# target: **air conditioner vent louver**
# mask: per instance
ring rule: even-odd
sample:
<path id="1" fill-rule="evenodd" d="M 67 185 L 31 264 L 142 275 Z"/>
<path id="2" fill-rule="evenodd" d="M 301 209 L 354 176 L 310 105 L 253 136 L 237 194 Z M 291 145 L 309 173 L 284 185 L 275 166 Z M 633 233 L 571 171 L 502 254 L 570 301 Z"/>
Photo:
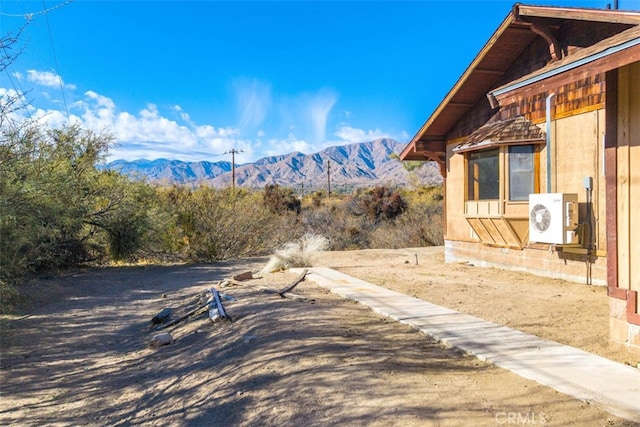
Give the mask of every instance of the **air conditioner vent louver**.
<path id="1" fill-rule="evenodd" d="M 549 210 L 545 206 L 540 204 L 536 204 L 531 210 L 530 219 L 532 226 L 536 228 L 540 232 L 545 232 L 549 228 L 551 221 L 551 216 Z"/>
<path id="2" fill-rule="evenodd" d="M 578 243 L 578 237 L 575 232 L 578 222 L 578 211 L 577 194 L 555 193 L 543 193 L 539 194 L 530 194 L 529 199 L 529 242 L 557 244 L 561 245 Z"/>

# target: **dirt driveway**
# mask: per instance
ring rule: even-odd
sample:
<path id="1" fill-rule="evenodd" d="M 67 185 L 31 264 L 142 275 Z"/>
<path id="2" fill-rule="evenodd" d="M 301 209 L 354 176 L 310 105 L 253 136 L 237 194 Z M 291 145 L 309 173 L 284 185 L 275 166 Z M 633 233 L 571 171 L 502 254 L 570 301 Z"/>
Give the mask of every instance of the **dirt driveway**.
<path id="1" fill-rule="evenodd" d="M 276 273 L 219 290 L 236 299 L 224 303 L 234 322 L 213 323 L 201 316 L 169 329 L 176 340 L 174 344 L 150 350 L 146 343 L 157 332 L 150 327 L 150 318 L 165 306 L 179 306 L 224 278 L 248 270 L 258 271 L 267 259 L 255 259 L 206 265 L 138 267 L 88 270 L 61 278 L 36 282 L 29 287 L 30 294 L 39 296 L 35 305 L 23 313 L 2 319 L 0 389 L 0 425 L 153 425 L 172 426 L 253 425 L 304 426 L 323 425 L 481 426 L 521 424 L 572 425 L 634 425 L 601 410 L 436 343 L 419 332 L 373 313 L 364 306 L 337 297 L 306 281 L 294 289 L 307 300 L 284 299 L 264 292 L 263 287 L 281 288 L 295 277 L 289 273 Z M 463 311 L 470 306 L 496 318 L 484 317 L 544 336 L 554 329 L 527 296 L 526 305 L 502 300 L 490 302 L 488 295 L 500 280 L 506 280 L 513 286 L 532 285 L 533 276 L 462 266 L 442 266 L 442 248 L 412 250 L 339 252 L 321 253 L 315 264 L 333 267 L 360 278 Z M 597 290 L 550 280 L 558 299 L 578 298 L 562 306 L 571 307 L 577 330 L 582 326 L 579 314 L 594 304 L 606 306 Z M 610 351 L 607 346 L 585 336 L 576 340 L 599 350 Z M 640 360 L 625 352 L 611 352 L 631 364 Z M 526 322 L 510 314 L 527 306 Z M 589 332 L 598 324 L 589 313 Z"/>

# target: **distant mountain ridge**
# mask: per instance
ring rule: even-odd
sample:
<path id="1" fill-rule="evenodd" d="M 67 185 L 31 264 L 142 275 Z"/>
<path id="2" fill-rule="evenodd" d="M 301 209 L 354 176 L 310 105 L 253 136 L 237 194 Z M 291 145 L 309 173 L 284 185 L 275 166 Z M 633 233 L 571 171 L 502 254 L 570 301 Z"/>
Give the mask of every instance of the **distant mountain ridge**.
<path id="1" fill-rule="evenodd" d="M 362 187 L 376 185 L 403 186 L 416 181 L 425 185 L 436 185 L 442 182 L 438 169 L 432 162 L 427 162 L 421 167 L 414 170 L 412 179 L 397 156 L 406 145 L 387 138 L 383 138 L 372 141 L 339 146 L 333 146 L 319 152 L 309 155 L 298 152 L 262 158 L 252 163 L 236 165 L 235 170 L 236 187 L 261 188 L 271 183 L 287 187 L 305 188 L 309 190 L 326 187 L 329 176 L 332 187 Z M 219 188 L 231 186 L 232 165 L 229 161 L 211 162 L 206 161 L 190 162 L 163 159 L 151 160 L 143 160 L 131 161 L 117 160 L 107 164 L 105 168 L 133 177 L 160 184 L 197 185 L 207 185 Z"/>

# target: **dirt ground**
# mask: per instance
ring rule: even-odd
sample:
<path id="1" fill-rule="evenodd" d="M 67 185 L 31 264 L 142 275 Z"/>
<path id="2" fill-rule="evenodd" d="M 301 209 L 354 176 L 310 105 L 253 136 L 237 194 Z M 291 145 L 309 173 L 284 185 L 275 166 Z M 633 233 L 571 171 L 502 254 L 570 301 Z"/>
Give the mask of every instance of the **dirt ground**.
<path id="1" fill-rule="evenodd" d="M 281 288 L 295 279 L 293 273 L 275 273 L 220 289 L 219 280 L 248 270 L 257 271 L 266 264 L 266 258 L 203 265 L 109 268 L 78 271 L 63 277 L 33 282 L 26 289 L 34 302 L 16 315 L 1 318 L 0 425 L 88 425 L 237 426 L 260 425 L 322 426 L 326 425 L 479 426 L 522 424 L 597 426 L 634 426 L 595 407 L 451 349 L 402 324 L 380 316 L 365 307 L 329 293 L 306 280 L 293 291 L 307 300 L 284 299 L 265 292 L 263 288 Z M 635 366 L 640 356 L 608 346 L 608 309 L 605 289 L 493 269 L 483 269 L 461 264 L 443 265 L 443 248 L 323 252 L 313 262 L 410 295 L 596 353 Z M 181 308 L 212 286 L 234 300 L 223 300 L 232 322 L 212 323 L 203 315 L 168 328 L 176 342 L 153 350 L 147 344 L 156 333 L 149 320 L 164 307 Z"/>

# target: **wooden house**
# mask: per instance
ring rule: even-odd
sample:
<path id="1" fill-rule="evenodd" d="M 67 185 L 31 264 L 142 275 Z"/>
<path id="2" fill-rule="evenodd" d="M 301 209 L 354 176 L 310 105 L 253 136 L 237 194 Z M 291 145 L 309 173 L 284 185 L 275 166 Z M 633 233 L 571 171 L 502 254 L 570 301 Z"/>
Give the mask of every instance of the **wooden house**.
<path id="1" fill-rule="evenodd" d="M 495 266 L 608 287 L 611 339 L 640 349 L 640 315 L 638 311 L 638 293 L 640 289 L 640 12 L 616 10 L 531 6 L 516 3 L 509 14 L 401 154 L 401 159 L 436 161 L 445 180 L 445 257 L 447 262 L 467 261 L 480 266 Z"/>

